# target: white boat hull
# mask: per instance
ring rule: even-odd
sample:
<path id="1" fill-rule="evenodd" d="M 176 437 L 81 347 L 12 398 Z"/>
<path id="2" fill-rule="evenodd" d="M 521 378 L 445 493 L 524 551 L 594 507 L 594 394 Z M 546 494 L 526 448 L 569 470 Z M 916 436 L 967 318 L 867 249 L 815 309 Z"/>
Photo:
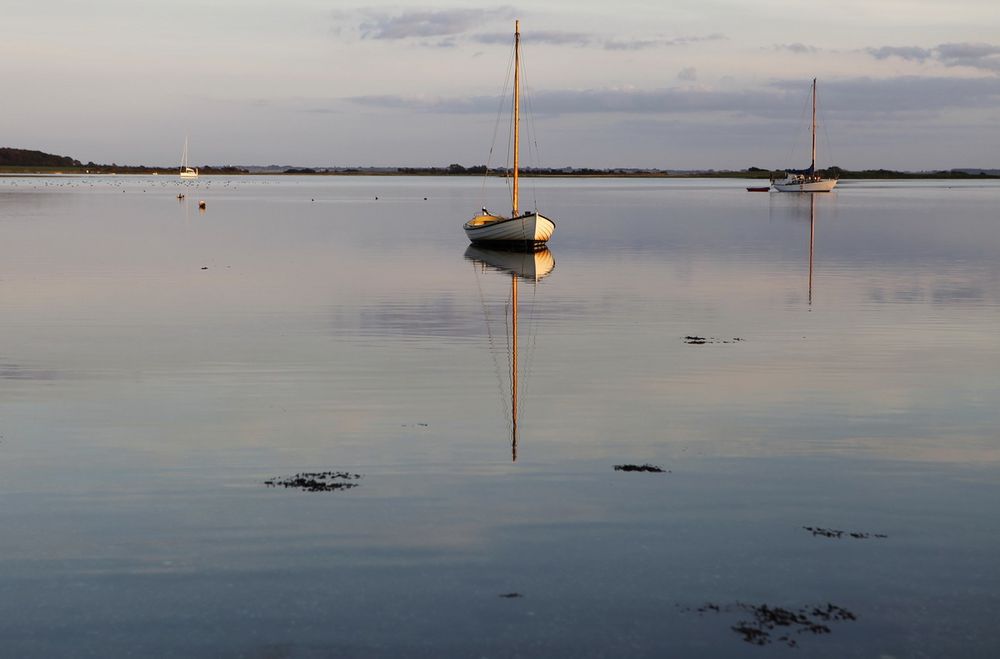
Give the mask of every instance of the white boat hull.
<path id="1" fill-rule="evenodd" d="M 553 234 L 555 227 L 554 222 L 540 214 L 532 212 L 512 218 L 504 218 L 495 216 L 481 215 L 464 224 L 464 229 L 468 238 L 472 243 L 483 244 L 526 245 L 539 245 L 545 243 Z"/>
<path id="2" fill-rule="evenodd" d="M 781 192 L 829 192 L 833 190 L 837 183 L 837 179 L 820 179 L 816 180 L 790 180 L 775 182 L 773 185 L 775 189 Z"/>

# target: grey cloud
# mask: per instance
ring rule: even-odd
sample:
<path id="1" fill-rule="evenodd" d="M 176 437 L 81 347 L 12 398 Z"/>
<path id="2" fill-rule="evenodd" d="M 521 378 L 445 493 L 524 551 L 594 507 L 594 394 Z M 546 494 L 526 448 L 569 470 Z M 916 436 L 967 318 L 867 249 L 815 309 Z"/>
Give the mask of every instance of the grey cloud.
<path id="1" fill-rule="evenodd" d="M 866 52 L 877 59 L 887 59 L 891 57 L 897 57 L 905 60 L 923 62 L 930 60 L 936 61 L 950 67 L 963 66 L 996 72 L 1000 72 L 1000 46 L 982 43 L 945 43 L 932 48 L 910 47 L 896 47 L 888 46 L 877 48 L 867 48 Z"/>
<path id="2" fill-rule="evenodd" d="M 605 41 L 603 45 L 605 49 L 612 50 L 637 50 L 655 47 L 668 47 L 683 46 L 697 43 L 722 40 L 726 39 L 725 35 L 717 33 L 700 36 L 683 36 L 671 38 L 659 39 L 611 40 Z"/>
<path id="3" fill-rule="evenodd" d="M 532 104 L 535 113 L 541 115 L 576 114 L 693 115 L 700 116 L 710 113 L 786 121 L 797 117 L 808 94 L 808 82 L 781 80 L 755 90 L 735 91 L 671 88 L 647 90 L 622 90 L 612 89 L 540 91 L 533 95 Z M 850 119 L 936 114 L 949 109 L 994 107 L 1000 100 L 1000 78 L 951 78 L 906 76 L 886 79 L 862 78 L 844 79 L 820 83 L 821 105 L 825 116 Z M 347 100 L 371 107 L 449 114 L 496 113 L 496 97 L 472 97 L 425 99 L 389 95 L 357 97 Z"/>
<path id="4" fill-rule="evenodd" d="M 715 34 L 700 36 L 684 36 L 666 39 L 604 39 L 595 34 L 575 32 L 555 31 L 537 31 L 523 36 L 524 43 L 560 46 L 585 47 L 599 47 L 609 50 L 627 51 L 632 50 L 640 50 L 657 47 L 681 46 L 695 43 L 725 39 L 725 35 Z M 506 33 L 481 33 L 472 37 L 476 41 L 484 44 L 511 43 L 512 37 Z"/>
<path id="5" fill-rule="evenodd" d="M 835 80 L 820 83 L 819 92 L 822 105 L 826 112 L 847 117 L 882 116 L 937 113 L 948 109 L 993 107 L 1000 99 L 1000 78 L 991 77 L 979 78 L 964 78 L 901 76 L 889 78 L 871 78 L 867 77 Z M 781 81 L 774 83 L 774 87 L 790 91 L 804 87 L 801 82 Z"/>
<path id="6" fill-rule="evenodd" d="M 933 54 L 933 50 L 917 47 L 896 47 L 887 46 L 878 48 L 867 48 L 865 51 L 877 59 L 883 60 L 892 57 L 898 57 L 902 59 L 922 62 L 930 58 Z"/>
<path id="7" fill-rule="evenodd" d="M 939 45 L 936 49 L 938 57 L 946 66 L 965 66 L 987 70 L 1000 72 L 1000 47 L 988 44 L 952 43 Z"/>
<path id="8" fill-rule="evenodd" d="M 785 44 L 780 44 L 775 47 L 778 50 L 786 50 L 795 54 L 807 54 L 814 53 L 818 51 L 816 47 L 796 42 L 797 43 Z"/>
<path id="9" fill-rule="evenodd" d="M 480 25 L 485 21 L 500 18 L 511 18 L 514 10 L 505 6 L 493 9 L 409 10 L 396 14 L 373 11 L 366 12 L 366 19 L 361 22 L 359 29 L 362 39 L 393 40 L 420 37 L 441 37 L 461 34 L 469 31 Z"/>
<path id="10" fill-rule="evenodd" d="M 940 44 L 936 49 L 942 59 L 977 59 L 1000 54 L 1000 46 L 996 46 L 988 44 L 956 43 Z"/>

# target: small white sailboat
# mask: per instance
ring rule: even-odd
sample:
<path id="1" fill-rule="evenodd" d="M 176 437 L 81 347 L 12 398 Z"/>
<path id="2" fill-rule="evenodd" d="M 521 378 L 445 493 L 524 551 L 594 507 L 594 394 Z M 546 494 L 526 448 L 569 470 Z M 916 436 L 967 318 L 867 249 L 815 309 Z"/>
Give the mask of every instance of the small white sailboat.
<path id="1" fill-rule="evenodd" d="M 520 67 L 520 42 L 519 21 L 515 21 L 514 47 L 513 124 L 512 208 L 511 215 L 507 217 L 491 213 L 484 207 L 482 212 L 464 224 L 465 233 L 472 243 L 513 247 L 534 248 L 542 245 L 551 238 L 555 228 L 554 222 L 537 211 L 522 211 L 519 207 L 519 153 Z"/>
<path id="2" fill-rule="evenodd" d="M 796 171 L 792 170 L 788 172 L 785 179 L 773 182 L 774 188 L 781 192 L 828 192 L 833 190 L 837 183 L 837 179 L 825 178 L 815 173 L 816 153 L 816 110 L 817 106 L 816 93 L 816 79 L 814 78 L 812 84 L 812 119 L 811 124 L 812 146 L 812 160 L 808 169 Z"/>
<path id="3" fill-rule="evenodd" d="M 186 136 L 182 155 L 179 176 L 183 179 L 190 179 L 197 178 L 199 174 L 197 168 L 193 168 L 189 166 L 188 157 L 188 140 Z"/>
<path id="4" fill-rule="evenodd" d="M 508 374 L 510 397 L 510 412 L 511 454 L 513 463 L 517 460 L 519 433 L 518 423 L 519 411 L 519 404 L 523 405 L 523 391 L 519 390 L 519 374 L 518 299 L 518 280 L 523 279 L 534 284 L 550 274 L 555 266 L 554 258 L 548 248 L 543 246 L 533 251 L 493 249 L 474 244 L 468 247 L 464 257 L 484 269 L 491 269 L 511 275 L 510 303 L 507 308 L 510 313 L 510 326 L 505 326 L 507 341 Z M 490 316 L 487 312 L 487 324 Z"/>

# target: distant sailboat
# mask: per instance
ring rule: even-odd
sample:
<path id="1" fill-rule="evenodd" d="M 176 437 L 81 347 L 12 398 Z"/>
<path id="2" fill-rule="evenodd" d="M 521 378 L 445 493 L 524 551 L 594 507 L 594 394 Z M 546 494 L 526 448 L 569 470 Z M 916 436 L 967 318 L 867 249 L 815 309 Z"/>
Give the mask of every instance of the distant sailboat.
<path id="1" fill-rule="evenodd" d="M 523 279 L 535 283 L 550 274 L 556 264 L 549 249 L 544 246 L 534 251 L 517 251 L 490 249 L 470 244 L 465 253 L 465 258 L 478 265 L 511 274 L 510 325 L 505 333 L 508 338 L 508 358 L 510 393 L 510 409 L 512 462 L 517 460 L 518 438 L 519 391 L 518 386 L 519 375 L 518 302 L 518 279 Z M 489 314 L 486 321 L 489 325 Z"/>
<path id="2" fill-rule="evenodd" d="M 817 106 L 816 89 L 816 79 L 814 78 L 812 84 L 812 109 L 811 132 L 812 140 L 811 163 L 808 169 L 796 171 L 790 169 L 785 179 L 773 183 L 775 189 L 782 192 L 830 192 L 836 185 L 838 179 L 824 178 L 815 173 L 816 155 L 816 110 Z"/>
<path id="3" fill-rule="evenodd" d="M 555 226 L 552 220 L 535 211 L 522 212 L 519 206 L 519 158 L 520 64 L 520 42 L 519 21 L 515 21 L 514 58 L 513 117 L 512 211 L 510 217 L 490 213 L 484 206 L 482 212 L 464 224 L 465 233 L 471 242 L 478 244 L 493 244 L 510 247 L 515 246 L 530 248 L 541 246 L 552 236 Z"/>
<path id="4" fill-rule="evenodd" d="M 193 168 L 189 166 L 188 157 L 189 159 L 188 150 L 188 140 L 187 137 L 185 139 L 180 168 L 179 175 L 182 179 L 190 179 L 197 178 L 199 174 L 197 168 Z"/>

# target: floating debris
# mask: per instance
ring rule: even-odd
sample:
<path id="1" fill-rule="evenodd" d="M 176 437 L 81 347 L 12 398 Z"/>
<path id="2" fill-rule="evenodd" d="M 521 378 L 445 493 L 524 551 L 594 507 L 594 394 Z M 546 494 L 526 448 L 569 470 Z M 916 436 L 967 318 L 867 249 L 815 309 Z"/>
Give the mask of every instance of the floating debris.
<path id="1" fill-rule="evenodd" d="M 525 596 L 520 593 L 516 592 L 507 593 L 501 594 L 498 596 L 501 598 L 513 599 L 514 598 L 522 598 Z"/>
<path id="2" fill-rule="evenodd" d="M 671 473 L 658 466 L 647 463 L 642 465 L 627 464 L 617 465 L 613 466 L 615 471 L 633 472 L 669 473 Z"/>
<path id="3" fill-rule="evenodd" d="M 717 337 L 685 336 L 683 339 L 685 343 L 692 345 L 717 344 L 730 344 L 742 342 L 745 340 L 740 337 L 735 337 L 731 339 L 724 339 Z"/>
<path id="4" fill-rule="evenodd" d="M 843 607 L 828 603 L 824 606 L 808 606 L 793 610 L 780 607 L 773 607 L 766 604 L 754 605 L 739 603 L 732 605 L 722 605 L 708 603 L 694 610 L 699 614 L 743 612 L 753 614 L 753 620 L 740 620 L 730 627 L 747 643 L 763 646 L 775 640 L 791 647 L 797 647 L 798 643 L 791 633 L 811 633 L 816 635 L 833 633 L 827 622 L 857 621 L 857 616 Z M 773 634 L 782 633 L 776 639 L 772 639 Z M 788 628 L 787 632 L 777 630 Z"/>
<path id="5" fill-rule="evenodd" d="M 880 539 L 888 538 L 887 534 L 862 532 L 848 532 L 841 530 L 818 527 L 804 526 L 802 528 L 812 533 L 813 536 L 819 536 L 838 539 L 846 535 L 847 536 L 856 539 L 867 539 L 871 538 Z"/>
<path id="6" fill-rule="evenodd" d="M 290 477 L 282 478 L 274 478 L 264 481 L 265 486 L 272 487 L 294 488 L 309 492 L 318 492 L 344 490 L 357 487 L 359 483 L 351 482 L 361 479 L 362 475 L 345 472 L 326 471 L 328 472 L 303 472 Z"/>

